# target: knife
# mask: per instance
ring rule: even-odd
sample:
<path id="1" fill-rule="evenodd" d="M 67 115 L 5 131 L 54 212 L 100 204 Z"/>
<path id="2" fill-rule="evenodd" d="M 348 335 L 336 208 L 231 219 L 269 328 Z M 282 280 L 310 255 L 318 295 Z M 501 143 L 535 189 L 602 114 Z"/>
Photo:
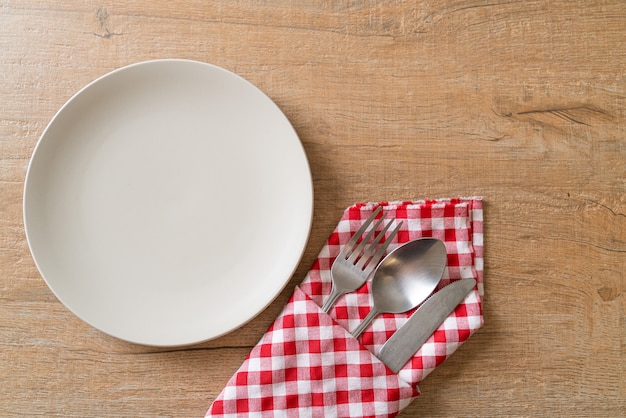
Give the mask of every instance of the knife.
<path id="1" fill-rule="evenodd" d="M 395 373 L 399 371 L 443 322 L 447 318 L 474 287 L 477 282 L 473 279 L 462 279 L 446 286 L 427 299 L 413 314 L 382 346 L 377 357 Z"/>

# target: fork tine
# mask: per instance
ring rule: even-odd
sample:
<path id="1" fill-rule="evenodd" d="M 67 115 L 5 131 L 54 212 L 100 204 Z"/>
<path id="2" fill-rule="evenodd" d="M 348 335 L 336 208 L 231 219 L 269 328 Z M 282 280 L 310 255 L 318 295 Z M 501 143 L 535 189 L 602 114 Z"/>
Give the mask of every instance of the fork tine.
<path id="1" fill-rule="evenodd" d="M 382 207 L 380 205 L 362 225 L 343 248 L 338 256 L 342 256 L 347 259 L 347 255 L 351 252 L 359 238 L 362 236 L 365 231 L 374 220 L 378 214 L 382 211 Z"/>
<path id="2" fill-rule="evenodd" d="M 373 236 L 380 225 L 384 220 L 384 213 L 383 217 L 376 222 L 368 232 L 367 234 L 361 241 L 347 258 L 349 260 L 354 264 L 359 256 L 364 252 L 365 248 L 368 244 Z"/>
<path id="3" fill-rule="evenodd" d="M 375 237 L 371 243 L 364 249 L 361 257 L 358 262 L 355 264 L 357 268 L 363 268 L 367 262 L 375 252 L 377 246 L 384 237 L 385 234 L 390 227 L 394 219 L 390 219 L 384 227 Z M 376 227 L 379 225 L 377 223 Z"/>
<path id="4" fill-rule="evenodd" d="M 368 275 L 375 269 L 379 262 L 382 258 L 386 250 L 399 231 L 399 230 L 403 223 L 404 222 L 400 221 L 393 230 L 384 242 L 380 246 L 369 262 L 365 267 L 364 270 Z"/>

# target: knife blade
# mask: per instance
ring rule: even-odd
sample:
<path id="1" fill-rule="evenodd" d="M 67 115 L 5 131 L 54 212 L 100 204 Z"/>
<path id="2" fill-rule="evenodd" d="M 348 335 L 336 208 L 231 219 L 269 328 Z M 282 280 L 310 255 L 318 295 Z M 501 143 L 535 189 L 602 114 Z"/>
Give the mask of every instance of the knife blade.
<path id="1" fill-rule="evenodd" d="M 413 314 L 385 343 L 380 350 L 377 357 L 395 373 L 399 371 L 452 312 L 474 287 L 477 282 L 473 279 L 462 279 L 446 286 L 427 299 Z"/>

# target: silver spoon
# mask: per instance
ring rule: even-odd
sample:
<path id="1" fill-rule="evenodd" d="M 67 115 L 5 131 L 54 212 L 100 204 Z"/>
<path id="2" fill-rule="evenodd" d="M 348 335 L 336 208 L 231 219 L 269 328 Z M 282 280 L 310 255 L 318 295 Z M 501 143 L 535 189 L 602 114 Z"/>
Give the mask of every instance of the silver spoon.
<path id="1" fill-rule="evenodd" d="M 374 304 L 372 310 L 352 333 L 354 337 L 358 338 L 376 316 L 382 313 L 400 313 L 405 312 L 415 307 L 425 300 L 437 286 L 443 274 L 447 261 L 447 255 L 444 243 L 438 239 L 430 238 L 424 238 L 409 242 L 397 248 L 388 254 L 381 262 L 372 279 L 372 295 Z"/>

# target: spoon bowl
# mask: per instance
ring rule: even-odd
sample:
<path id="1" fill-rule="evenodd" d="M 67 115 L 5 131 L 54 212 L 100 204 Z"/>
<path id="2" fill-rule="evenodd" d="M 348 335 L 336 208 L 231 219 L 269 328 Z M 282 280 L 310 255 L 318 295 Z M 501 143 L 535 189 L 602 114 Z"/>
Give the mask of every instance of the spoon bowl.
<path id="1" fill-rule="evenodd" d="M 406 243 L 389 253 L 381 262 L 372 279 L 372 296 L 374 304 L 372 309 L 363 321 L 352 333 L 357 339 L 376 316 L 382 313 L 400 313 L 405 312 L 417 306 L 429 296 L 441 280 L 447 261 L 447 255 L 444 243 L 440 240 L 432 238 L 423 238 Z"/>

